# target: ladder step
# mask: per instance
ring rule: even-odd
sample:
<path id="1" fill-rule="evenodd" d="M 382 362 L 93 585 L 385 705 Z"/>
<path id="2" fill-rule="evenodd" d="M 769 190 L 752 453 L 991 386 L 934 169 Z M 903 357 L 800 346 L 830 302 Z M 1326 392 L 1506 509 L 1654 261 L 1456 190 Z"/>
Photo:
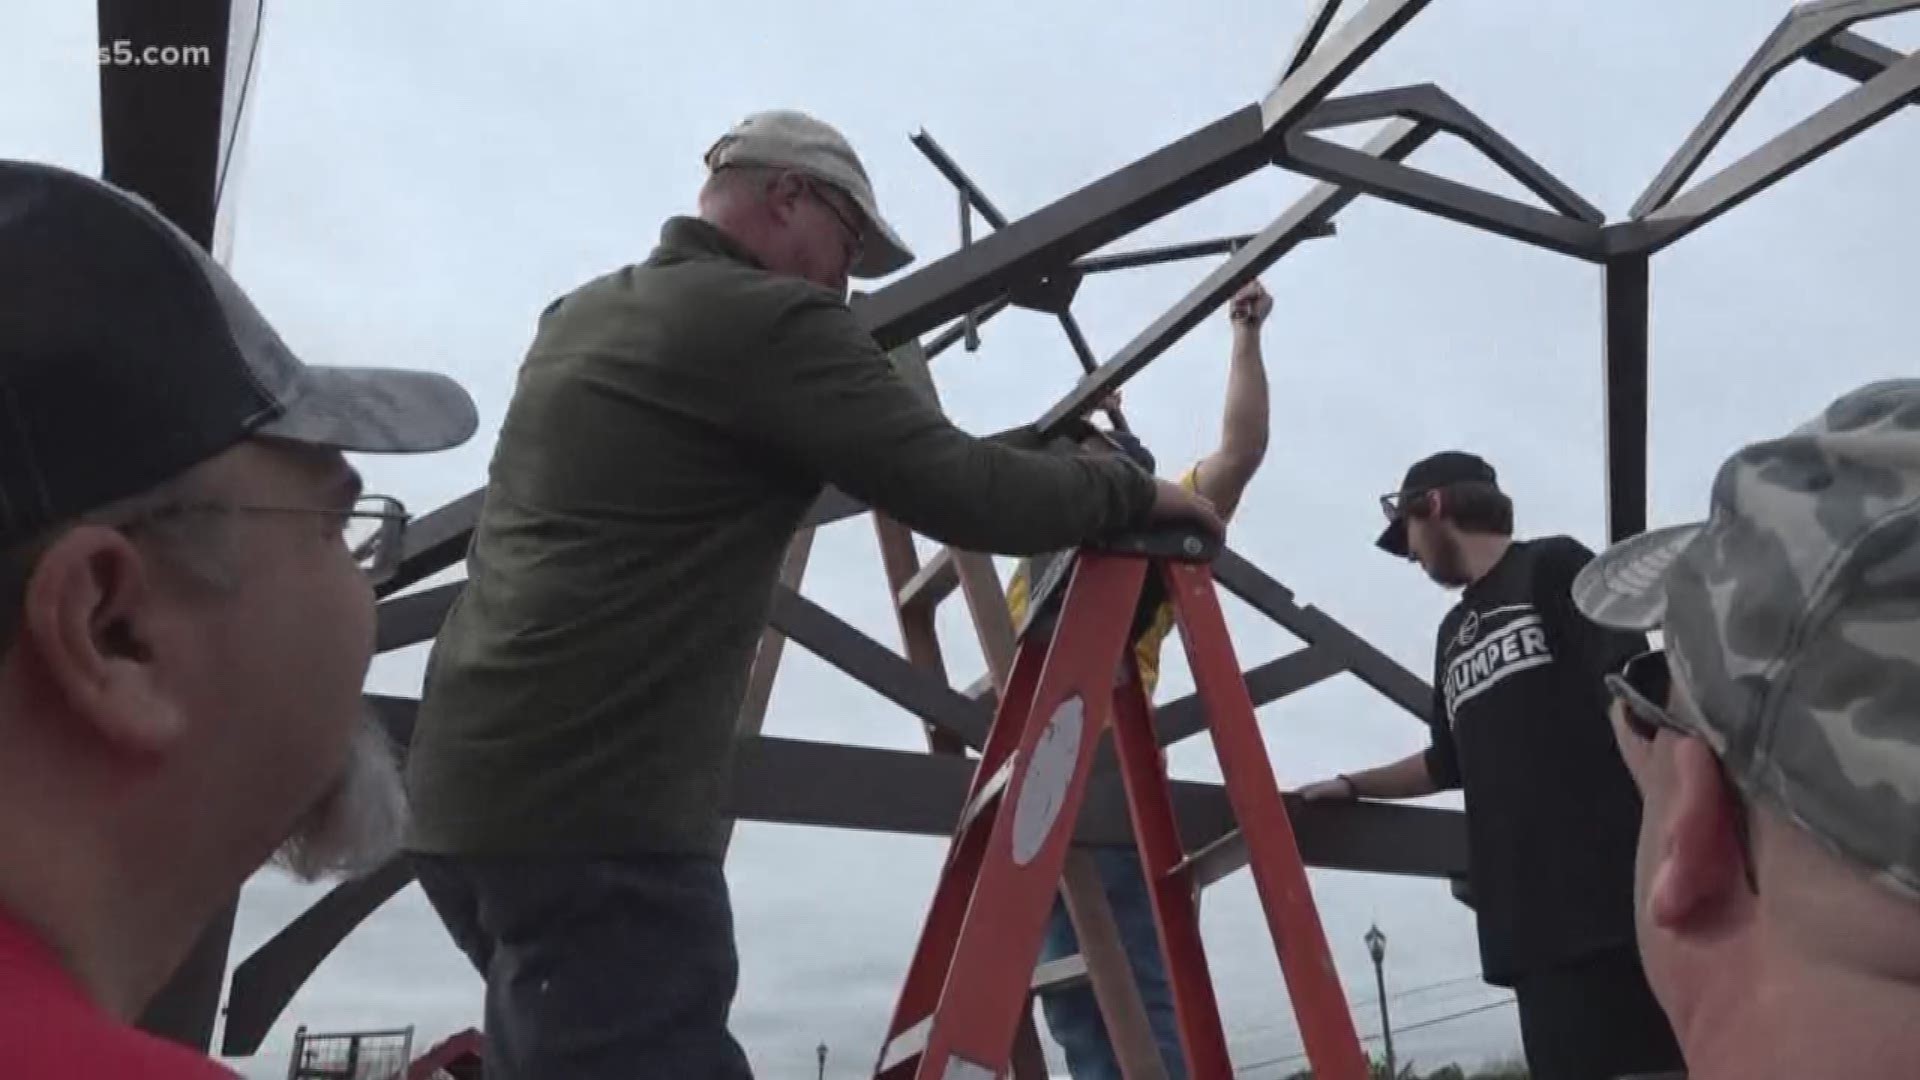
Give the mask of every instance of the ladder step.
<path id="1" fill-rule="evenodd" d="M 930 611 L 955 591 L 959 584 L 959 578 L 952 550 L 944 547 L 901 588 L 897 597 L 897 605 L 904 610 L 918 609 Z"/>
<path id="2" fill-rule="evenodd" d="M 1030 986 L 1030 993 L 1040 993 L 1073 988 L 1087 984 L 1089 978 L 1084 958 L 1076 954 L 1040 964 L 1035 968 Z M 928 1017 L 915 1024 L 889 1042 L 879 1070 L 883 1073 L 892 1070 L 923 1053 L 931 1028 L 932 1018 Z"/>
<path id="3" fill-rule="evenodd" d="M 1031 993 L 1042 993 L 1075 988 L 1087 984 L 1090 979 L 1084 956 L 1076 954 L 1039 964 L 1035 968 L 1030 986 Z"/>
<path id="4" fill-rule="evenodd" d="M 1236 828 L 1200 849 L 1190 854 L 1168 872 L 1167 877 L 1171 878 L 1189 874 L 1197 887 L 1204 888 L 1231 874 L 1247 864 L 1248 852 L 1244 835 Z"/>
<path id="5" fill-rule="evenodd" d="M 965 833 L 983 813 L 993 805 L 1004 792 L 1010 781 L 1018 756 L 1017 752 L 993 774 L 964 809 L 957 832 Z"/>
<path id="6" fill-rule="evenodd" d="M 924 1053 L 934 1017 L 928 1016 L 901 1033 L 888 1043 L 879 1070 L 883 1075 Z"/>

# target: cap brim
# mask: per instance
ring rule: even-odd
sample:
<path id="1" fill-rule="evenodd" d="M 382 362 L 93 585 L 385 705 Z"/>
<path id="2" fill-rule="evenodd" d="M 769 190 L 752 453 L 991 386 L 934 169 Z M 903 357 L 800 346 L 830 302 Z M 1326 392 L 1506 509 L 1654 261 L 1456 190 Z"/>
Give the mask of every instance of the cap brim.
<path id="1" fill-rule="evenodd" d="M 1643 632 L 1659 629 L 1664 623 L 1667 577 L 1680 557 L 1702 530 L 1704 522 L 1647 532 L 1616 544 L 1591 561 L 1579 574 L 1572 585 L 1572 594 L 1577 610 L 1594 622 L 1614 629 Z"/>
<path id="2" fill-rule="evenodd" d="M 285 396 L 286 410 L 257 430 L 256 434 L 345 451 L 373 453 L 420 453 L 446 450 L 467 442 L 477 430 L 477 410 L 469 394 L 451 378 L 428 372 L 308 366 L 300 372 L 296 385 Z"/>
<path id="3" fill-rule="evenodd" d="M 867 198 L 856 192 L 848 192 L 866 217 L 869 227 L 862 256 L 850 269 L 850 276 L 860 279 L 873 279 L 885 276 L 906 267 L 913 261 L 914 255 L 890 225 L 879 215 L 877 207 Z"/>
<path id="4" fill-rule="evenodd" d="M 1376 541 L 1376 546 L 1381 550 L 1398 558 L 1406 559 L 1411 557 L 1407 535 L 1407 526 L 1404 518 L 1397 518 L 1389 524 Z"/>

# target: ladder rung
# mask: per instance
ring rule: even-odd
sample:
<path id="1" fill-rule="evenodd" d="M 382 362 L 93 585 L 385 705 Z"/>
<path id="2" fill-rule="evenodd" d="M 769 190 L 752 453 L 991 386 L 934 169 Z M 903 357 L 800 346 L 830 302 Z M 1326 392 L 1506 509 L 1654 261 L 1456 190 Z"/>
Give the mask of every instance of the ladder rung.
<path id="1" fill-rule="evenodd" d="M 1204 888 L 1233 873 L 1248 863 L 1248 852 L 1243 834 L 1236 828 L 1185 858 L 1169 872 L 1168 877 L 1190 874 L 1197 888 Z"/>
<path id="2" fill-rule="evenodd" d="M 1038 964 L 1035 968 L 1029 990 L 1034 993 L 1041 993 L 1069 989 L 1084 985 L 1090 980 L 1084 957 L 1077 954 Z"/>
<path id="3" fill-rule="evenodd" d="M 888 1042 L 879 1071 L 885 1073 L 924 1053 L 934 1017 L 928 1016 Z"/>
<path id="4" fill-rule="evenodd" d="M 1017 752 L 998 770 L 991 777 L 964 809 L 959 825 L 958 832 L 965 832 L 1001 795 L 1009 783 L 1018 757 Z"/>
<path id="5" fill-rule="evenodd" d="M 958 587 L 959 577 L 951 549 L 944 547 L 902 587 L 897 597 L 898 606 L 904 610 L 922 606 L 929 610 L 936 606 Z"/>

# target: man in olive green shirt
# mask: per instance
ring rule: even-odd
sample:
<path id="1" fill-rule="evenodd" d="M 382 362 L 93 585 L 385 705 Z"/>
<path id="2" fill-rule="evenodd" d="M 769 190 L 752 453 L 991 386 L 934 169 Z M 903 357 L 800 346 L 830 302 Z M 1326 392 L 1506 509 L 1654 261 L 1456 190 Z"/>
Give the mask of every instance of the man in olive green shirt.
<path id="1" fill-rule="evenodd" d="M 587 283 L 545 310 L 502 429 L 468 563 L 469 582 L 435 644 L 408 769 L 419 879 L 451 934 L 485 977 L 489 1080 L 749 1077 L 750 1071 L 726 1024 L 738 972 L 723 867 L 723 801 L 737 713 L 784 552 L 807 510 L 829 482 L 924 534 L 970 550 L 1032 555 L 1161 520 L 1221 528 L 1205 501 L 1114 456 L 1048 454 L 1030 429 L 982 440 L 957 429 L 906 383 L 846 306 L 847 278 L 890 274 L 912 258 L 879 213 L 863 165 L 836 130 L 798 112 L 765 112 L 743 121 L 709 150 L 699 218 L 670 218 L 650 258 Z"/>

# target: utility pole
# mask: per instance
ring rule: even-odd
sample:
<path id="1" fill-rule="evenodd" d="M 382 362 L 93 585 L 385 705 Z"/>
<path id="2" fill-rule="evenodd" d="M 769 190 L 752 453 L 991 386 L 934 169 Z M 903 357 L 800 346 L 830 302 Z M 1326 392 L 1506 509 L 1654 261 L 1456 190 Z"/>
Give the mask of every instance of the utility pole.
<path id="1" fill-rule="evenodd" d="M 823 1042 L 817 1046 L 818 1070 L 818 1074 L 819 1080 L 824 1080 L 824 1071 L 828 1053 L 828 1046 Z"/>
<path id="2" fill-rule="evenodd" d="M 1376 925 L 1371 927 L 1364 938 L 1376 970 L 1376 978 L 1388 1079 L 1398 1080 L 1395 1055 L 1392 1039 L 1387 996 L 1385 989 L 1383 964 L 1386 944 L 1386 935 Z"/>

